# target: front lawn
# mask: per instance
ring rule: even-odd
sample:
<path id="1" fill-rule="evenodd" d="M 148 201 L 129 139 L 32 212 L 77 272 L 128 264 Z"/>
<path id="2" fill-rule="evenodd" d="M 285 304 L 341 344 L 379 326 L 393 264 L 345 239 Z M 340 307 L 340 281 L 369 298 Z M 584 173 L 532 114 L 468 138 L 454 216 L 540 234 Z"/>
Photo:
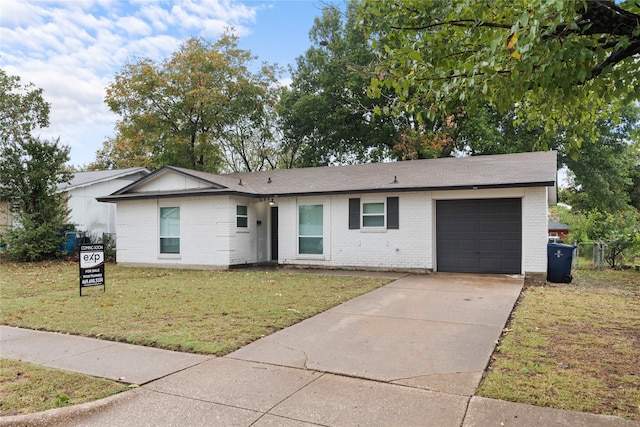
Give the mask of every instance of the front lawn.
<path id="1" fill-rule="evenodd" d="M 477 394 L 485 397 L 592 413 L 613 415 L 640 421 L 640 273 L 633 271 L 598 270 L 575 270 L 572 284 L 553 284 L 526 287 L 503 337 L 494 354 L 488 371 Z"/>
<path id="2" fill-rule="evenodd" d="M 126 268 L 110 264 L 106 266 L 106 294 L 101 287 L 83 288 L 83 297 L 79 296 L 77 263 L 48 263 L 18 264 L 2 262 L 0 266 L 0 324 L 59 332 L 196 353 L 225 355 L 250 342 L 388 283 L 388 279 L 285 273 L 274 271 L 208 271 L 132 268 Z M 125 390 L 127 386 L 116 382 L 0 358 L 0 415 L 23 414 L 96 400 Z"/>
<path id="3" fill-rule="evenodd" d="M 288 273 L 273 271 L 203 271 L 147 268 L 128 268 L 110 264 L 106 266 L 106 293 L 100 287 L 84 288 L 82 292 L 88 296 L 79 297 L 78 268 L 77 263 L 52 263 L 18 264 L 2 262 L 0 266 L 1 290 L 0 298 L 1 306 L 0 323 L 18 327 L 59 332 L 174 350 L 222 356 L 258 339 L 388 283 L 387 279 Z"/>

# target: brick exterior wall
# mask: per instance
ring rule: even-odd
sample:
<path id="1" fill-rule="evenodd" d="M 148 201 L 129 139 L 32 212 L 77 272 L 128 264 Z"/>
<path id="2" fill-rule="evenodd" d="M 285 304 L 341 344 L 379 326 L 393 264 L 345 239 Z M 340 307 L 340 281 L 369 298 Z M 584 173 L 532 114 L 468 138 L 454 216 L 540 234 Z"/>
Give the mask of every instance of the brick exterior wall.
<path id="1" fill-rule="evenodd" d="M 436 252 L 435 243 L 435 200 L 491 198 L 522 198 L 522 256 L 522 273 L 542 274 L 546 271 L 547 207 L 547 187 L 530 188 L 427 192 L 389 193 L 359 196 L 362 202 L 384 201 L 388 196 L 399 196 L 399 230 L 350 230 L 348 226 L 348 200 L 352 195 L 311 198 L 303 197 L 280 200 L 279 263 L 290 265 L 312 265 L 334 268 L 347 267 L 425 271 L 434 270 Z M 324 255 L 318 256 L 297 254 L 297 206 L 301 204 L 317 204 L 324 204 L 325 225 L 324 234 Z"/>
<path id="2" fill-rule="evenodd" d="M 258 260 L 258 236 L 262 237 L 261 244 L 266 244 L 267 237 L 263 235 L 268 228 L 265 203 L 259 209 L 255 199 L 239 197 L 201 197 L 130 201 L 122 201 L 117 203 L 117 261 L 122 264 L 137 265 L 151 265 L 222 268 L 226 268 L 230 265 L 247 264 L 266 261 L 268 253 L 264 251 L 262 259 Z M 180 254 L 160 254 L 159 243 L 159 208 L 172 206 L 180 207 Z M 236 228 L 236 205 L 248 206 L 248 228 Z M 258 219 L 262 223 L 259 228 L 257 224 Z"/>
<path id="3" fill-rule="evenodd" d="M 277 199 L 279 219 L 279 263 L 287 265 L 316 266 L 331 268 L 362 268 L 428 271 L 435 268 L 435 200 L 522 197 L 523 254 L 522 273 L 546 273 L 547 205 L 547 187 L 510 189 L 391 193 L 376 194 L 294 197 L 282 197 Z M 155 265 L 191 267 L 227 268 L 231 265 L 251 264 L 271 260 L 270 209 L 267 201 L 242 197 L 220 196 L 118 202 L 117 222 L 118 238 L 118 262 L 133 265 Z M 386 197 L 399 197 L 399 226 L 398 230 L 384 229 L 349 229 L 349 197 L 358 197 L 365 203 L 386 201 Z M 302 204 L 323 204 L 323 255 L 298 255 L 298 206 Z M 180 206 L 180 236 L 181 252 L 179 256 L 159 254 L 159 206 Z M 236 208 L 239 204 L 248 206 L 248 226 L 245 230 L 236 228 Z"/>

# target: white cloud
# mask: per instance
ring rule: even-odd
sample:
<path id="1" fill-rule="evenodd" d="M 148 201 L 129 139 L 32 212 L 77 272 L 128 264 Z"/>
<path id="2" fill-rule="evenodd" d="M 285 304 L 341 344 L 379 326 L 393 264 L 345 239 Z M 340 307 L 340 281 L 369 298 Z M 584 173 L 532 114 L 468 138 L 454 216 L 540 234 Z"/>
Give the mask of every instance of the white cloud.
<path id="1" fill-rule="evenodd" d="M 2 5 L 2 13 L 0 13 L 0 27 L 5 28 L 11 28 L 23 25 L 26 23 L 33 22 L 34 18 L 38 14 L 33 10 L 37 9 L 34 5 L 24 2 L 16 0 L 3 0 Z"/>
<path id="2" fill-rule="evenodd" d="M 148 36 L 152 34 L 152 29 L 147 23 L 140 19 L 136 17 L 123 17 L 117 20 L 116 25 L 120 28 L 125 30 L 129 36 Z"/>
<path id="3" fill-rule="evenodd" d="M 51 105 L 51 127 L 42 131 L 43 138 L 60 137 L 62 143 L 71 146 L 71 163 L 78 165 L 89 164 L 95 157 L 95 151 L 101 147 L 105 137 L 111 135 L 117 118 L 104 103 L 105 89 L 125 63 L 143 57 L 161 61 L 176 50 L 185 39 L 192 36 L 202 36 L 213 41 L 228 27 L 234 27 L 237 35 L 250 33 L 248 26 L 255 21 L 256 9 L 230 0 L 178 0 L 170 2 L 150 0 L 126 2 L 109 0 L 33 1 L 2 0 L 2 13 L 0 17 L 0 65 L 8 74 L 20 76 L 24 84 L 30 82 L 44 90 L 44 97 Z"/>

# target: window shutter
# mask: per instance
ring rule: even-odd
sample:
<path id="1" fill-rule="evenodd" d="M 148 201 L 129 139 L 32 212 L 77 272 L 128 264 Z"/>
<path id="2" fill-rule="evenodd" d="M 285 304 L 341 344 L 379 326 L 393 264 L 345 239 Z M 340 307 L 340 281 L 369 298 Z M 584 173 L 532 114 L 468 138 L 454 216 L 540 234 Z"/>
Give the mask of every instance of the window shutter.
<path id="1" fill-rule="evenodd" d="M 349 229 L 360 229 L 360 198 L 349 198 Z"/>
<path id="2" fill-rule="evenodd" d="M 387 197 L 387 229 L 399 229 L 399 197 Z"/>

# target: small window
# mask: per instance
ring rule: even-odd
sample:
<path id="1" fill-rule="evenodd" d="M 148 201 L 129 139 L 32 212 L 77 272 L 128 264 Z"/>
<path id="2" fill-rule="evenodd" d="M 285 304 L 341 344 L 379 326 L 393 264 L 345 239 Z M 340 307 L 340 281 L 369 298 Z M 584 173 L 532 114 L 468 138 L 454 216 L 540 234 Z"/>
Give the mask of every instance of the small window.
<path id="1" fill-rule="evenodd" d="M 385 227 L 385 206 L 384 202 L 377 202 L 375 203 L 363 203 L 362 208 L 362 227 Z"/>
<path id="2" fill-rule="evenodd" d="M 306 254 L 323 255 L 323 205 L 301 205 L 299 208 L 299 254 Z"/>
<path id="3" fill-rule="evenodd" d="M 247 206 L 239 205 L 237 205 L 236 210 L 237 224 L 236 224 L 238 228 L 247 228 L 248 226 L 248 210 Z"/>
<path id="4" fill-rule="evenodd" d="M 180 254 L 180 207 L 160 207 L 160 254 Z"/>

